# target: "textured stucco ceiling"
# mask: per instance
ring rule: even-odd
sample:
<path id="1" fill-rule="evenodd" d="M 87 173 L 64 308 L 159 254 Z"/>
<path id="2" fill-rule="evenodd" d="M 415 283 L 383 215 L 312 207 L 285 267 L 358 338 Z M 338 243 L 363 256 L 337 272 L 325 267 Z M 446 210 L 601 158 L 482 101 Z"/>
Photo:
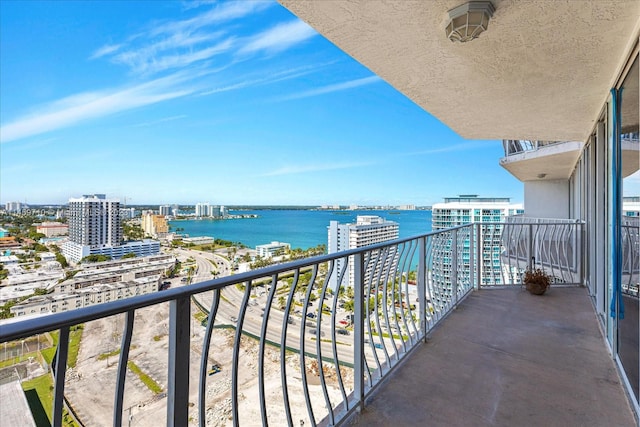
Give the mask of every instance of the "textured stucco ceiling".
<path id="1" fill-rule="evenodd" d="M 496 10 L 487 30 L 480 38 L 467 43 L 453 43 L 446 38 L 444 29 L 448 19 L 447 11 L 465 0 L 393 0 L 321 0 L 315 1 L 279 0 L 284 6 L 313 27 L 325 37 L 465 138 L 476 139 L 586 140 L 626 54 L 637 36 L 640 19 L 640 0 L 493 0 Z"/>

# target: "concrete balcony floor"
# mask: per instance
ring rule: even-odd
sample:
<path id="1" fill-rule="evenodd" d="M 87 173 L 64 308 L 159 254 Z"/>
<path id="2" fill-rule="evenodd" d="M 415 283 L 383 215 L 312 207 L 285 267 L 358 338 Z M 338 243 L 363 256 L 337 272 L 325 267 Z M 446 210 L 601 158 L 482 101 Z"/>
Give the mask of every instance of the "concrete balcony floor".
<path id="1" fill-rule="evenodd" d="M 417 349 L 374 393 L 363 412 L 354 416 L 349 425 L 376 426 L 590 426 L 633 427 L 637 424 L 614 363 L 607 349 L 586 288 L 552 288 L 543 296 L 533 296 L 521 288 L 475 291 L 446 319 L 431 333 L 428 343 Z"/>

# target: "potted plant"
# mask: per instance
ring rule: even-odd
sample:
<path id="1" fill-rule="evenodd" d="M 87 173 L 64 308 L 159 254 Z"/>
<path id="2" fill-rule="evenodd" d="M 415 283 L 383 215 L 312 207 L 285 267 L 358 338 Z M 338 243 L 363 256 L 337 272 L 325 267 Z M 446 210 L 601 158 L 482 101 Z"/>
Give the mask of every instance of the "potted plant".
<path id="1" fill-rule="evenodd" d="M 524 274 L 523 281 L 526 289 L 531 293 L 536 295 L 540 295 L 544 294 L 547 289 L 551 284 L 551 277 L 543 270 L 539 268 L 533 269 L 527 269 Z"/>

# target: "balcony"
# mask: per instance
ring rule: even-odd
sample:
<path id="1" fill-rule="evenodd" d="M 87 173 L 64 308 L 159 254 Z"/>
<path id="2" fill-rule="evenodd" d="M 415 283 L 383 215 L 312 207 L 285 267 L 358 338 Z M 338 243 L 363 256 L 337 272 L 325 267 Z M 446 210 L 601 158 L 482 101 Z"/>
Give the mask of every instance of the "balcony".
<path id="1" fill-rule="evenodd" d="M 517 223 L 472 224 L 343 252 L 311 258 L 92 307 L 2 325 L 0 342 L 11 344 L 48 331 L 59 330 L 57 355 L 54 361 L 53 425 L 62 425 L 64 410 L 88 425 L 120 425 L 127 418 L 137 425 L 340 425 L 353 422 L 368 425 L 542 425 L 634 425 L 633 416 L 612 359 L 608 354 L 586 289 L 582 285 L 584 224 L 574 221 L 538 221 L 520 218 Z M 545 297 L 534 297 L 520 289 L 523 269 L 534 265 L 554 275 L 556 284 Z M 68 370 L 70 333 L 82 323 L 87 343 L 80 347 L 76 366 Z M 345 284 L 352 273 L 355 288 L 330 289 L 331 278 Z"/>
<path id="2" fill-rule="evenodd" d="M 583 143 L 572 141 L 541 141 L 519 140 L 503 140 L 503 144 L 505 155 L 500 161 L 500 165 L 506 169 L 515 177 L 524 182 L 544 179 L 551 180 L 568 179 L 573 171 L 582 151 Z"/>
<path id="3" fill-rule="evenodd" d="M 524 140 L 503 140 L 504 156 L 500 161 L 500 165 L 522 182 L 545 180 L 567 180 L 571 175 L 582 152 L 583 143 L 574 141 L 546 141 Z M 640 167 L 640 145 L 637 133 L 629 133 L 621 135 L 622 173 L 623 177 L 627 177 L 637 171 Z"/>

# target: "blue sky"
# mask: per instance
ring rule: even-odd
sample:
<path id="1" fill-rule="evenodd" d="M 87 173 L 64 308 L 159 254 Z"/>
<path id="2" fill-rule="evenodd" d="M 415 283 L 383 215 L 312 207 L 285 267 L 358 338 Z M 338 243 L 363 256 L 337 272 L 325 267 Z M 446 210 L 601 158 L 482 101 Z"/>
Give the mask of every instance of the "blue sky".
<path id="1" fill-rule="evenodd" d="M 103 193 L 135 204 L 208 202 L 218 204 L 406 204 L 429 205 L 459 194 L 511 197 L 514 202 L 522 201 L 522 184 L 497 164 L 503 153 L 500 141 L 466 141 L 274 2 L 167 2 L 155 1 L 72 2 L 1 1 L 0 10 L 0 202 L 63 203 L 82 194 Z"/>

